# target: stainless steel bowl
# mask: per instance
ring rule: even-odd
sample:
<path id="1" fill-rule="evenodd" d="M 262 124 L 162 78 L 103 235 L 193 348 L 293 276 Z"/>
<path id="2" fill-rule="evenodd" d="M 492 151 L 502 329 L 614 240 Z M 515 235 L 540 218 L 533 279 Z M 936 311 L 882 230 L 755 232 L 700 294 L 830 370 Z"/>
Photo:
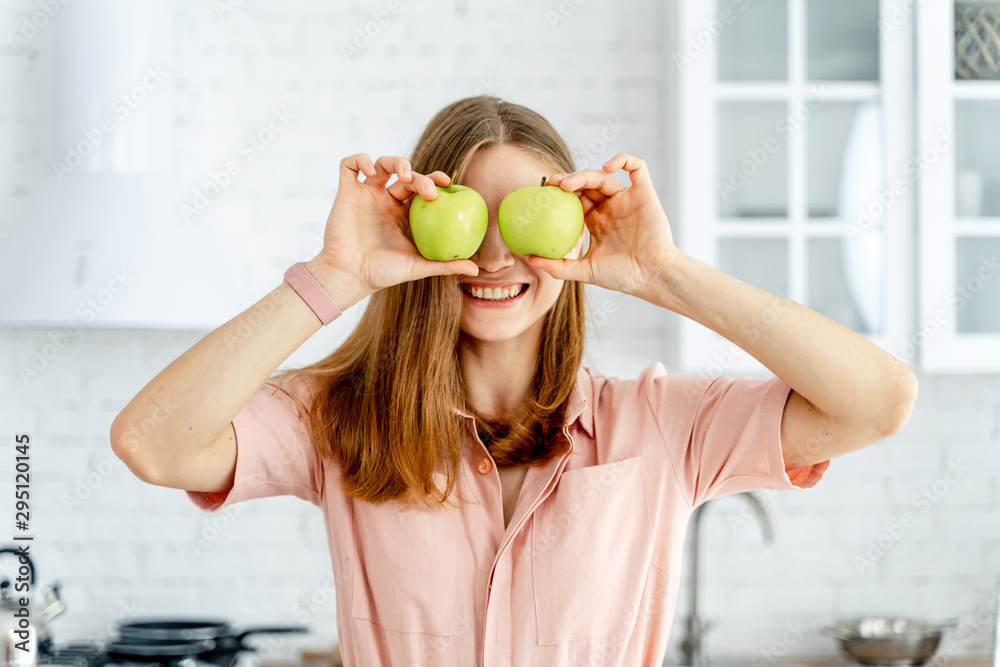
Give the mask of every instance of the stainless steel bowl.
<path id="1" fill-rule="evenodd" d="M 865 665 L 900 667 L 922 665 L 932 658 L 938 647 L 944 631 L 956 625 L 955 621 L 932 622 L 903 618 L 863 618 L 840 621 L 819 630 L 821 634 L 838 639 L 842 651 L 847 658 Z"/>

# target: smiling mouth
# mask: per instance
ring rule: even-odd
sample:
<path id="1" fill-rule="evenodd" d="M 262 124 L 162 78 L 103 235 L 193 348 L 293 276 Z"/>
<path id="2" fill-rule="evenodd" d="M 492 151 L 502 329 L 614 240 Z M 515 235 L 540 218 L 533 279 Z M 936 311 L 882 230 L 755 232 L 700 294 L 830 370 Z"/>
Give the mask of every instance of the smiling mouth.
<path id="1" fill-rule="evenodd" d="M 506 287 L 493 289 L 473 287 L 466 283 L 461 283 L 461 290 L 471 297 L 485 301 L 503 301 L 513 299 L 523 294 L 528 290 L 529 285 L 524 283 L 515 285 L 509 288 Z"/>

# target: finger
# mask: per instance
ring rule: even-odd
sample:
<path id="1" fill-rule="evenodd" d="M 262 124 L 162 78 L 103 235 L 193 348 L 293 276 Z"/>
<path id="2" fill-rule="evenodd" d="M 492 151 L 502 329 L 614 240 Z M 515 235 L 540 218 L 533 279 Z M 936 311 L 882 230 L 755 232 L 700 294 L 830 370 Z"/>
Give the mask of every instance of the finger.
<path id="1" fill-rule="evenodd" d="M 418 193 L 424 200 L 431 200 L 437 197 L 437 190 L 435 185 L 447 186 L 450 181 L 450 177 L 439 171 L 425 176 L 413 171 L 413 178 L 408 182 L 397 180 L 387 188 L 388 193 L 399 201 L 404 202 L 411 197 L 413 193 Z"/>
<path id="2" fill-rule="evenodd" d="M 586 258 L 577 260 L 571 259 L 549 259 L 534 255 L 528 255 L 528 261 L 549 273 L 552 277 L 562 280 L 576 280 L 588 283 L 592 282 L 590 267 L 590 260 Z"/>
<path id="3" fill-rule="evenodd" d="M 378 187 L 384 187 L 390 177 L 394 174 L 398 175 L 398 180 L 405 182 L 409 182 L 412 178 L 412 174 L 409 161 L 404 158 L 395 156 L 382 156 L 375 163 L 375 169 L 376 173 L 373 178 L 366 179 L 366 184 L 370 184 Z"/>
<path id="4" fill-rule="evenodd" d="M 385 190 L 395 199 L 401 203 L 407 201 L 412 196 L 413 191 L 410 185 L 397 180 Z"/>
<path id="5" fill-rule="evenodd" d="M 420 262 L 418 268 L 418 279 L 438 275 L 458 275 L 477 276 L 479 271 L 478 265 L 474 262 L 468 259 L 463 259 L 444 261 L 437 261 L 427 260 L 420 256 Z"/>
<path id="6" fill-rule="evenodd" d="M 359 173 L 360 172 L 365 174 L 368 179 L 375 175 L 375 170 L 370 157 L 365 153 L 359 153 L 345 158 L 340 162 L 339 179 L 341 183 L 352 181 L 357 182 Z"/>
<path id="7" fill-rule="evenodd" d="M 370 184 L 376 187 L 384 187 L 393 174 L 397 175 L 399 181 L 408 182 L 412 179 L 412 174 L 409 162 L 404 158 L 396 156 L 382 156 L 375 163 L 376 176 L 370 179 L 366 179 L 366 184 Z"/>
<path id="8" fill-rule="evenodd" d="M 609 197 L 599 190 L 585 190 L 580 193 L 580 200 L 588 199 L 597 205 Z"/>
<path id="9" fill-rule="evenodd" d="M 603 165 L 603 170 L 609 173 L 613 173 L 619 169 L 623 169 L 629 173 L 630 181 L 632 185 L 647 185 L 651 186 L 652 182 L 645 161 L 626 153 L 619 153 Z"/>
<path id="10" fill-rule="evenodd" d="M 611 174 L 594 170 L 584 170 L 567 175 L 559 180 L 558 184 L 563 190 L 573 192 L 583 190 L 596 190 L 607 196 L 612 196 L 627 188 Z"/>
<path id="11" fill-rule="evenodd" d="M 448 186 L 451 181 L 451 177 L 444 172 L 439 170 L 427 175 L 438 184 L 444 186 Z"/>
<path id="12" fill-rule="evenodd" d="M 598 201 L 595 201 L 589 193 L 595 192 L 593 191 L 587 191 L 584 195 L 580 197 L 581 203 L 583 207 L 583 212 L 585 217 L 598 205 Z"/>

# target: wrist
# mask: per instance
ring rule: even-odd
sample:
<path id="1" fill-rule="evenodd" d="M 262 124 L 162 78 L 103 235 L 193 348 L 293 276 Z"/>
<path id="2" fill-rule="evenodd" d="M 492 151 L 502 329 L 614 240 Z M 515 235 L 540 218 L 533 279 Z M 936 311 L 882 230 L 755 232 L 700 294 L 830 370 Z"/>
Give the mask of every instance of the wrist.
<path id="1" fill-rule="evenodd" d="M 678 312 L 682 304 L 681 294 L 682 281 L 693 259 L 675 248 L 667 256 L 663 257 L 651 272 L 646 288 L 640 296 L 645 300 L 656 305 Z"/>
<path id="2" fill-rule="evenodd" d="M 352 274 L 337 267 L 318 256 L 304 263 L 305 267 L 309 272 L 330 296 L 342 312 L 346 310 L 371 294 L 371 292 L 365 289 Z"/>

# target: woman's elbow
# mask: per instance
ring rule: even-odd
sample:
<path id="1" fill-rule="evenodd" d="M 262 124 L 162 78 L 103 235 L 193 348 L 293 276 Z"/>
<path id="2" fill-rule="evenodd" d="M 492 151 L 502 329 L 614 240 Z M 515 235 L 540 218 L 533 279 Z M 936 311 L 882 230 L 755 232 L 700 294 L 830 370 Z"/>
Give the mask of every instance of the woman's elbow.
<path id="1" fill-rule="evenodd" d="M 918 382 L 912 369 L 900 363 L 899 371 L 885 389 L 887 401 L 885 409 L 879 420 L 884 438 L 897 433 L 905 427 L 909 420 L 918 396 Z"/>
<path id="2" fill-rule="evenodd" d="M 152 484 L 159 484 L 158 478 L 149 468 L 148 456 L 143 456 L 144 452 L 140 446 L 140 440 L 134 430 L 123 427 L 115 421 L 110 429 L 109 438 L 112 451 L 117 458 L 141 481 Z"/>

